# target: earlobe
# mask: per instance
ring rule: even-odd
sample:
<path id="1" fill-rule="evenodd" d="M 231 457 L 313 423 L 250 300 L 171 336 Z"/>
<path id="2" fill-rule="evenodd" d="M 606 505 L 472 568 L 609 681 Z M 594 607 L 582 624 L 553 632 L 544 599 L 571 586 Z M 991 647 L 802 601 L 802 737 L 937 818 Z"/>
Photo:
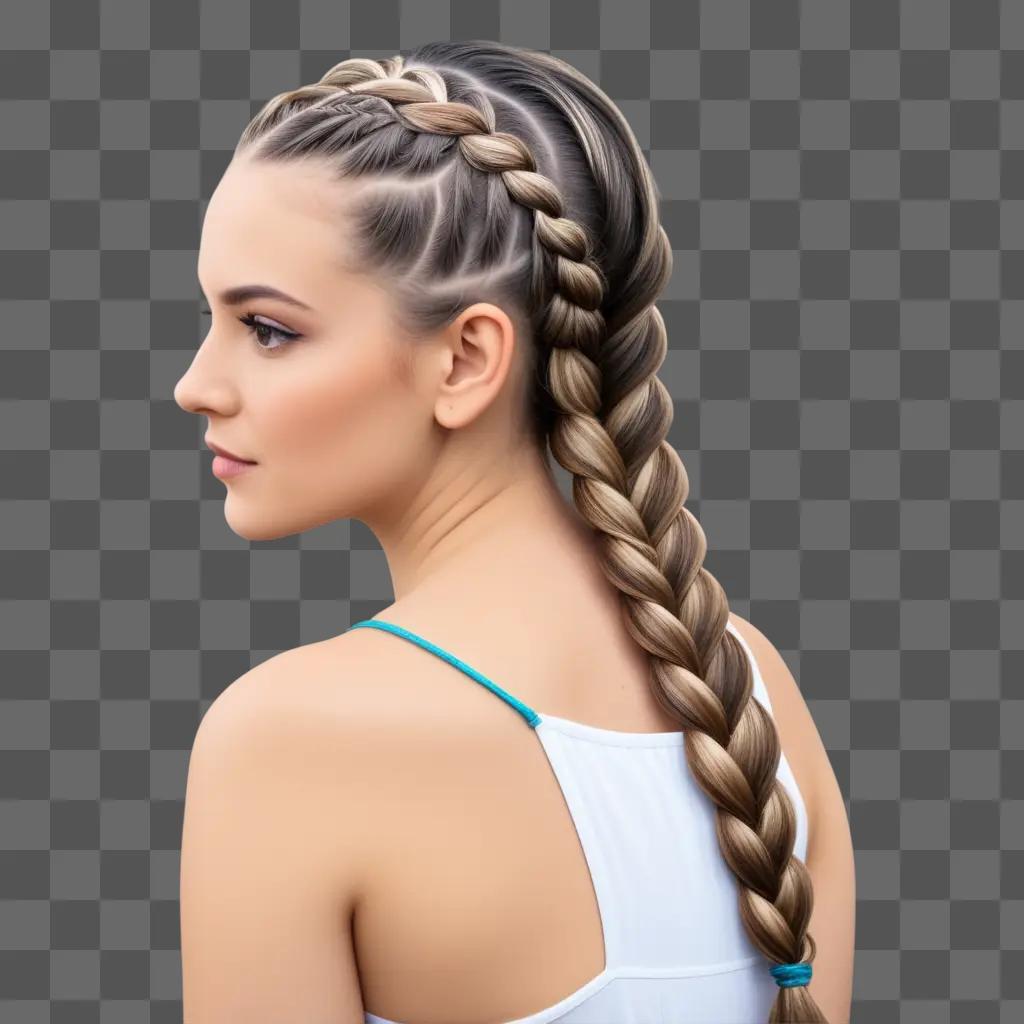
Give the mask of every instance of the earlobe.
<path id="1" fill-rule="evenodd" d="M 446 403 L 438 402 L 435 408 L 435 417 L 440 426 L 446 429 L 456 429 L 466 425 L 469 420 L 465 417 L 457 417 L 454 410 L 454 406 L 451 402 Z"/>

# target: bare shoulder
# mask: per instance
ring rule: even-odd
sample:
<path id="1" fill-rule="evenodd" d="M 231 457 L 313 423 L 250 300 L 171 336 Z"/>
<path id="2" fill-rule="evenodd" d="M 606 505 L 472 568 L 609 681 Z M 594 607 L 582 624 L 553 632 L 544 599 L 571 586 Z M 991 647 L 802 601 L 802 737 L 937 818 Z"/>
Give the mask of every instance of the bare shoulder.
<path id="1" fill-rule="evenodd" d="M 391 751 L 403 751 L 405 742 L 424 732 L 416 716 L 423 703 L 402 659 L 404 645 L 380 642 L 371 629 L 359 629 L 287 650 L 267 658 L 236 678 L 217 696 L 204 715 L 196 737 L 196 747 L 217 734 L 223 742 L 232 736 L 254 749 L 266 749 L 268 759 L 295 762 L 296 771 L 328 774 L 339 786 L 351 779 L 348 792 L 335 794 L 335 798 L 362 802 L 370 791 L 366 786 L 367 774 L 362 768 L 368 755 L 373 757 L 376 767 L 372 778 L 382 784 L 385 766 L 395 763 Z M 384 742 L 389 756 L 381 757 Z"/>
<path id="2" fill-rule="evenodd" d="M 200 729 L 235 720 L 253 723 L 262 718 L 275 723 L 277 732 L 292 728 L 344 729 L 346 724 L 360 721 L 360 710 L 372 690 L 361 684 L 371 666 L 365 644 L 356 631 L 282 651 L 257 664 L 230 683 L 215 699 L 203 717 Z M 386 674 L 388 668 L 377 651 L 374 656 L 373 671 Z"/>
<path id="3" fill-rule="evenodd" d="M 851 1008 L 854 958 L 856 889 L 855 860 L 850 826 L 841 789 L 815 723 L 800 690 L 781 653 L 759 629 L 733 613 L 729 619 L 751 648 L 766 688 L 783 747 L 808 806 L 809 836 L 805 862 L 813 883 L 813 907 L 808 929 L 816 944 L 813 979 L 808 989 L 832 1024 L 849 1024 Z"/>
<path id="4" fill-rule="evenodd" d="M 771 705 L 772 713 L 786 755 L 807 805 L 811 832 L 816 824 L 820 798 L 822 773 L 826 770 L 832 775 L 832 768 L 815 722 L 796 681 L 784 658 L 771 641 L 751 623 L 734 613 L 730 613 L 729 619 L 750 647 L 765 685 Z"/>
<path id="5" fill-rule="evenodd" d="M 329 656 L 322 643 L 312 643 L 278 653 L 257 664 L 231 682 L 214 700 L 201 719 L 192 750 L 191 762 L 225 763 L 228 757 L 243 757 L 258 768 L 258 775 L 274 777 L 276 785 L 291 785 L 295 791 L 336 800 L 344 797 L 347 780 L 356 774 L 345 770 L 345 760 L 360 717 L 358 702 L 350 697 L 360 692 L 342 644 Z"/>
<path id="6" fill-rule="evenodd" d="M 231 682 L 214 700 L 201 720 L 192 748 L 189 767 L 189 786 L 193 794 L 224 783 L 220 777 L 228 765 L 246 766 L 233 774 L 246 778 L 252 806 L 267 811 L 266 792 L 280 794 L 279 807 L 288 814 L 292 832 L 314 833 L 323 849 L 345 849 L 344 861 L 348 870 L 346 898 L 351 896 L 352 875 L 361 875 L 363 851 L 356 846 L 355 837 L 371 832 L 377 812 L 361 766 L 368 748 L 388 732 L 374 727 L 375 716 L 387 711 L 385 669 L 376 657 L 371 675 L 363 643 L 353 633 L 301 646 L 270 656 Z"/>
<path id="7" fill-rule="evenodd" d="M 271 1014 L 276 1019 L 362 1019 L 359 985 L 349 929 L 337 925 L 351 918 L 367 883 L 368 867 L 364 841 L 369 805 L 348 752 L 349 716 L 343 701 L 328 699 L 327 661 L 316 644 L 276 654 L 234 680 L 213 702 L 200 723 L 189 758 L 181 844 L 181 926 L 185 1019 L 201 1021 L 254 1019 L 254 1015 Z M 272 964 L 273 969 L 252 971 L 253 964 Z M 344 683 L 343 667 L 333 681 Z"/>

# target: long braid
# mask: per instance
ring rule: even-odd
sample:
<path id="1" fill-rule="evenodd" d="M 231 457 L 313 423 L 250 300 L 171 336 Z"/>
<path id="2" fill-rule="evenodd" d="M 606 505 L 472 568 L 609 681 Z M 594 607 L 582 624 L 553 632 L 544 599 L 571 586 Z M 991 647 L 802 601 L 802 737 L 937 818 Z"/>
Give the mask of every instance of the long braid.
<path id="1" fill-rule="evenodd" d="M 548 55 L 487 44 L 492 55 L 518 53 L 521 68 L 555 85 L 567 81 L 631 144 L 638 194 L 635 229 L 642 236 L 634 261 L 622 278 L 627 285 L 612 303 L 595 232 L 567 215 L 561 189 L 539 170 L 531 150 L 517 134 L 497 130 L 494 108 L 482 89 L 468 89 L 465 101 L 449 100 L 447 80 L 433 67 L 407 65 L 401 55 L 380 61 L 352 58 L 332 67 L 319 82 L 276 96 L 249 125 L 239 144 L 278 159 L 318 152 L 342 162 L 344 173 L 433 172 L 453 144 L 471 169 L 502 181 L 510 199 L 532 216 L 529 310 L 554 413 L 546 422 L 552 455 L 572 476 L 574 504 L 598 535 L 602 570 L 620 592 L 627 629 L 650 656 L 655 697 L 684 730 L 686 759 L 697 782 L 716 808 L 716 833 L 723 858 L 738 881 L 740 918 L 751 941 L 780 968 L 773 969 L 779 988 L 768 1022 L 825 1022 L 796 965 L 810 966 L 817 950 L 807 927 L 813 904 L 811 878 L 794 851 L 796 812 L 777 774 L 782 749 L 774 722 L 753 693 L 752 668 L 739 641 L 726 628 L 730 608 L 720 584 L 704 567 L 705 533 L 685 505 L 689 489 L 685 467 L 666 437 L 674 415 L 671 397 L 657 374 L 667 352 L 666 326 L 654 302 L 671 272 L 671 245 L 657 218 L 657 193 L 639 150 L 611 101 L 576 70 Z M 599 136 L 581 115 L 573 117 L 590 171 L 602 186 L 612 170 L 601 154 Z M 487 262 L 492 280 L 514 280 L 522 261 Z M 388 193 L 366 218 L 389 215 L 399 223 L 396 200 Z M 434 318 L 440 322 L 459 305 L 456 300 L 438 305 Z M 567 108 L 583 109 L 578 95 L 560 95 Z M 399 244 L 378 234 L 378 248 Z M 462 231 L 453 214 L 449 231 Z M 486 230 L 474 241 L 488 246 Z"/>

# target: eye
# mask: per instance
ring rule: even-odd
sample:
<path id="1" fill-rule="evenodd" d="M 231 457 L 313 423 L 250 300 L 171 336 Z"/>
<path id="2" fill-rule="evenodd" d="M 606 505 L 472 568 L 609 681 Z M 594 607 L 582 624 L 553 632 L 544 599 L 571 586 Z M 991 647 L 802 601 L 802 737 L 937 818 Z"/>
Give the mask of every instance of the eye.
<path id="1" fill-rule="evenodd" d="M 295 333 L 287 331 L 273 324 L 257 319 L 256 315 L 250 313 L 238 318 L 242 323 L 248 326 L 254 338 L 257 347 L 265 351 L 272 351 L 283 347 L 301 336 Z M 277 345 L 268 345 L 261 343 L 260 339 L 267 336 L 280 339 Z"/>
<path id="2" fill-rule="evenodd" d="M 271 352 L 284 347 L 293 341 L 301 337 L 299 334 L 287 331 L 271 322 L 265 322 L 261 319 L 257 319 L 257 314 L 249 313 L 237 319 L 248 327 L 253 336 L 256 347 L 266 352 Z M 269 345 L 262 342 L 268 337 L 280 339 L 277 344 Z M 211 311 L 206 309 L 201 312 L 205 315 L 211 315 Z"/>

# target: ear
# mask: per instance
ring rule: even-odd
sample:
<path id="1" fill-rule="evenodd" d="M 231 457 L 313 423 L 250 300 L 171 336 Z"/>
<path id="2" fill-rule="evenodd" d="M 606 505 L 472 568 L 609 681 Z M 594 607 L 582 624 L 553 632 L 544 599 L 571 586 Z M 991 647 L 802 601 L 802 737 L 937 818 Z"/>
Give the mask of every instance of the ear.
<path id="1" fill-rule="evenodd" d="M 512 401 L 507 384 L 513 367 L 517 340 L 515 325 L 507 313 L 495 304 L 480 302 L 467 307 L 444 331 L 445 374 L 435 402 L 435 416 L 441 425 L 448 428 L 462 427 L 472 422 L 504 395 Z"/>

